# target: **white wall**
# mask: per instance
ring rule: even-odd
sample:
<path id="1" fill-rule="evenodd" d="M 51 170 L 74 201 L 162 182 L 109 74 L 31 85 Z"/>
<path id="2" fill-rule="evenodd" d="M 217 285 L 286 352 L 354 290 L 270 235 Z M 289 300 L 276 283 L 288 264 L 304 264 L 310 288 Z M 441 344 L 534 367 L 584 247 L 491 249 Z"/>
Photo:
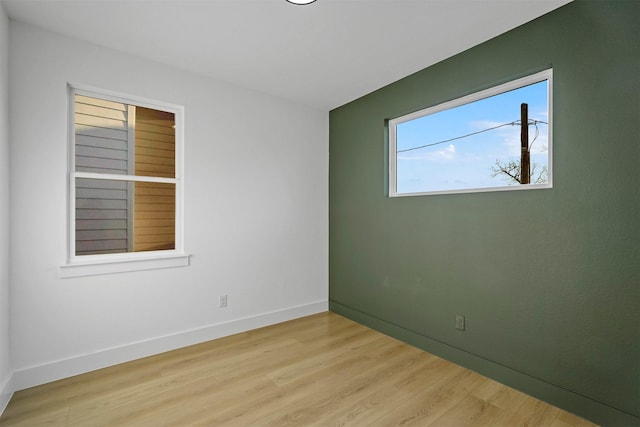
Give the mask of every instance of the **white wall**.
<path id="1" fill-rule="evenodd" d="M 8 117 L 8 47 L 9 26 L 8 19 L 0 2 L 0 413 L 2 413 L 12 393 L 11 378 L 10 343 L 9 263 L 9 142 Z"/>
<path id="2" fill-rule="evenodd" d="M 12 355 L 17 389 L 114 363 L 327 309 L 328 295 L 328 112 L 315 110 L 83 42 L 52 34 L 11 20 L 10 27 L 11 194 Z M 185 106 L 185 247 L 192 255 L 190 267 L 76 278 L 60 279 L 58 268 L 65 260 L 67 121 L 66 82 L 83 84 Z M 229 308 L 218 309 L 218 296 L 228 294 Z"/>

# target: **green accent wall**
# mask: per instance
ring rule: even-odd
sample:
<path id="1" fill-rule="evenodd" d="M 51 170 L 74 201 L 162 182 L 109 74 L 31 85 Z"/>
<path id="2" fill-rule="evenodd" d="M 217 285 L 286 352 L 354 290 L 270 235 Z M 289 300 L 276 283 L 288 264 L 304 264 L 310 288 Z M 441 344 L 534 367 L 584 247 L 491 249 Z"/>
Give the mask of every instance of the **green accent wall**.
<path id="1" fill-rule="evenodd" d="M 575 1 L 542 17 L 336 109 L 330 112 L 330 309 L 600 423 L 611 425 L 640 425 L 640 141 L 640 1 Z M 553 67 L 553 189 L 390 198 L 385 189 L 387 168 L 385 120 Z M 455 330 L 455 314 L 466 315 L 466 331 Z M 415 55 L 420 55 L 421 44 L 416 40 Z M 386 57 L 380 52 L 381 68 Z"/>

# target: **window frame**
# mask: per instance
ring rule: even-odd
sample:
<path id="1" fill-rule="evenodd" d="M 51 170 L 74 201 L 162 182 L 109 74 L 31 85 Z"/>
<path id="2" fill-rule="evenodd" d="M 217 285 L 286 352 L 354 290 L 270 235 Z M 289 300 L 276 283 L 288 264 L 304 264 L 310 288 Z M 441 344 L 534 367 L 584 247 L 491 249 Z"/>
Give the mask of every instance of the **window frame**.
<path id="1" fill-rule="evenodd" d="M 553 68 L 549 68 L 542 71 L 501 84 L 442 103 L 387 120 L 388 155 L 387 182 L 388 182 L 387 193 L 389 198 L 447 194 L 458 194 L 503 191 L 512 191 L 546 189 L 553 188 L 553 152 L 552 148 L 553 120 Z M 547 80 L 548 126 L 548 164 L 547 169 L 548 181 L 543 184 L 509 185 L 490 187 L 457 189 L 419 192 L 403 193 L 397 193 L 397 134 L 396 129 L 397 125 L 432 114 L 451 109 L 537 83 L 543 82 Z"/>
<path id="2" fill-rule="evenodd" d="M 184 106 L 177 105 L 113 91 L 82 85 L 69 83 L 67 87 L 68 99 L 68 114 L 67 118 L 68 130 L 67 193 L 68 201 L 67 224 L 67 254 L 65 264 L 60 266 L 60 275 L 62 278 L 183 266 L 189 265 L 189 256 L 184 250 L 183 200 L 184 170 L 183 158 L 184 142 Z M 175 184 L 175 242 L 174 249 L 106 254 L 76 255 L 76 181 L 79 178 L 125 181 L 128 182 L 147 182 Z M 76 171 L 75 100 L 75 95 L 85 96 L 168 112 L 174 114 L 175 126 L 175 177 L 171 178 L 137 175 L 123 175 Z"/>

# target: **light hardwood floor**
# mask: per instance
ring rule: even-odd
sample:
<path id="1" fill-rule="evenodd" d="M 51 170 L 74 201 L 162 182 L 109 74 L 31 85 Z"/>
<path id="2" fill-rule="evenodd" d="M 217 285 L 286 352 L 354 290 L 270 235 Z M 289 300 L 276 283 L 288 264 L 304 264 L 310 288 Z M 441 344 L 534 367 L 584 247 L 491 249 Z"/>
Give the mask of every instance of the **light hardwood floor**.
<path id="1" fill-rule="evenodd" d="M 0 419 L 0 426 L 189 426 L 410 426 L 590 426 L 594 424 L 477 374 L 332 313 L 322 313 L 104 369 L 17 392 Z"/>

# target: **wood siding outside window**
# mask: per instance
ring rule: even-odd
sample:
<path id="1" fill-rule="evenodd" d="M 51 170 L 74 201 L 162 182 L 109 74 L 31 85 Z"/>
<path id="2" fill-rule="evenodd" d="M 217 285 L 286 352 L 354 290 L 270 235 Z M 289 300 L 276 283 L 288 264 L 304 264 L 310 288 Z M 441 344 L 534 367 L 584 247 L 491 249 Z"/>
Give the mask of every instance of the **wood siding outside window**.
<path id="1" fill-rule="evenodd" d="M 76 178 L 76 202 L 75 237 L 76 255 L 85 255 L 175 249 L 175 226 L 176 192 L 175 184 L 167 183 L 123 181 L 102 179 Z M 175 118 L 173 113 L 75 94 L 75 171 L 81 172 L 175 178 Z"/>
<path id="2" fill-rule="evenodd" d="M 175 248 L 175 184 L 136 182 L 134 204 L 135 217 L 134 226 L 135 233 L 134 244 L 134 251 L 165 250 Z M 170 113 L 141 107 L 136 107 L 135 156 L 135 175 L 166 177 L 175 178 L 175 124 L 174 115 Z"/>

